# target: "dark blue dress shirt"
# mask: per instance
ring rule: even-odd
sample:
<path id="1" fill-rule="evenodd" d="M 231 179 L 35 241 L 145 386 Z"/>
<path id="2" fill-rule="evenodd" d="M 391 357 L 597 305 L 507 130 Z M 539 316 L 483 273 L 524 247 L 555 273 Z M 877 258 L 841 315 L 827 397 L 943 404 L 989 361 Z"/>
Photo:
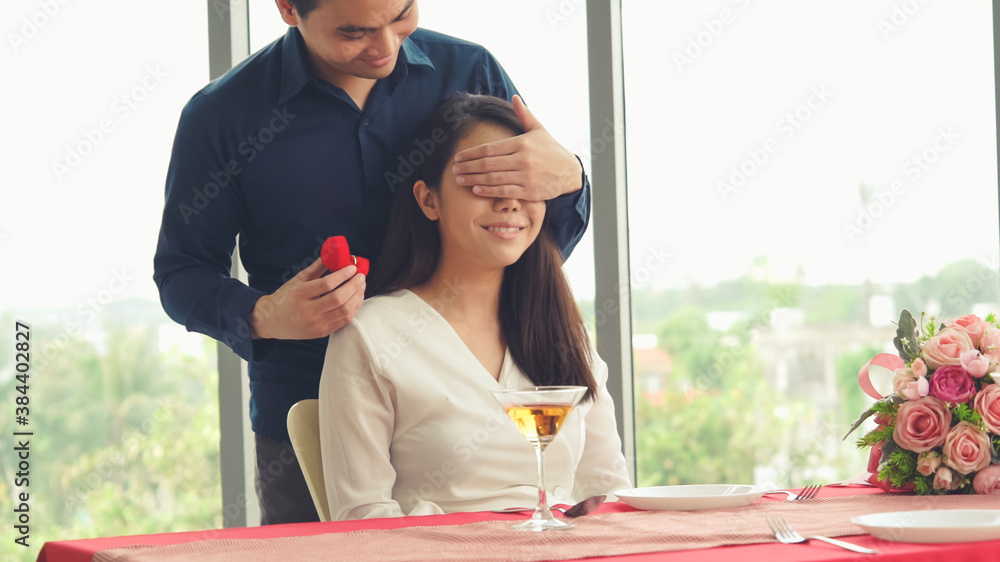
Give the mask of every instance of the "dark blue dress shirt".
<path id="1" fill-rule="evenodd" d="M 258 298 L 275 290 L 319 257 L 321 245 L 328 236 L 345 235 L 353 254 L 369 257 L 377 268 L 392 192 L 407 171 L 406 162 L 420 146 L 416 130 L 431 110 L 460 90 L 510 99 L 517 91 L 500 65 L 484 47 L 419 28 L 403 42 L 397 64 L 389 77 L 376 82 L 363 110 L 342 90 L 314 75 L 299 30 L 291 27 L 285 36 L 256 53 L 194 95 L 181 113 L 167 176 L 165 205 L 154 263 L 154 276 L 166 314 L 186 328 L 216 338 L 249 362 L 252 430 L 271 439 L 287 441 L 286 413 L 296 401 L 316 397 L 328 338 L 298 341 L 250 339 L 249 317 Z M 586 229 L 589 219 L 589 185 L 585 177 L 583 189 L 548 202 L 558 243 L 567 257 Z M 239 258 L 248 274 L 249 286 L 230 277 L 232 254 L 239 234 Z"/>

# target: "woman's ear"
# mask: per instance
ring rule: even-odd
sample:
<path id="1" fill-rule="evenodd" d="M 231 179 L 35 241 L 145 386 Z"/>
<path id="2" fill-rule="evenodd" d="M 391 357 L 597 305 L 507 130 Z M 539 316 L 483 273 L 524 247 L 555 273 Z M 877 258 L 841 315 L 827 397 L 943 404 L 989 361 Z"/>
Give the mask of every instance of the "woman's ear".
<path id="1" fill-rule="evenodd" d="M 427 186 L 424 180 L 417 180 L 413 187 L 413 194 L 424 215 L 431 221 L 435 221 L 440 218 L 439 211 L 439 203 L 437 194 Z"/>

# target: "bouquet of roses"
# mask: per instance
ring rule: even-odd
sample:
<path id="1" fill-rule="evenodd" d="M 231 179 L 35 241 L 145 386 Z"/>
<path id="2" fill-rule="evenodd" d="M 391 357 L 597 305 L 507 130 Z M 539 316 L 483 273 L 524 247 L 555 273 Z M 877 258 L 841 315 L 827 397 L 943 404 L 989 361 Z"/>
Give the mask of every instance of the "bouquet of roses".
<path id="1" fill-rule="evenodd" d="M 966 315 L 948 324 L 937 325 L 933 316 L 925 324 L 923 316 L 919 325 L 908 311 L 902 310 L 893 342 L 900 355 L 883 354 L 873 359 L 872 363 L 895 369 L 893 380 L 894 393 L 883 398 L 873 390 L 867 375 L 868 364 L 858 375 L 865 391 L 880 399 L 853 424 L 848 435 L 874 414 L 878 426 L 857 441 L 860 448 L 870 447 L 869 468 L 870 482 L 887 490 L 914 491 L 919 494 L 967 493 L 1000 494 L 1000 371 L 1000 342 L 1000 327 L 992 314 L 983 319 L 973 315 Z"/>

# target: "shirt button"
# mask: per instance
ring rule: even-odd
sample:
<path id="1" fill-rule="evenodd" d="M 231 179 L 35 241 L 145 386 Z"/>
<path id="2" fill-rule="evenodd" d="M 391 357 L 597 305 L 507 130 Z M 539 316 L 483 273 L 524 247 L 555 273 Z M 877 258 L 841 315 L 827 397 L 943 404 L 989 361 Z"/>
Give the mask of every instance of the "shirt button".
<path id="1" fill-rule="evenodd" d="M 565 491 L 563 487 L 561 486 L 556 486 L 553 490 L 553 495 L 557 498 L 563 498 L 564 496 Z"/>
<path id="2" fill-rule="evenodd" d="M 364 119 L 362 123 L 364 127 L 365 126 L 368 126 L 369 122 L 369 120 L 368 119 Z"/>

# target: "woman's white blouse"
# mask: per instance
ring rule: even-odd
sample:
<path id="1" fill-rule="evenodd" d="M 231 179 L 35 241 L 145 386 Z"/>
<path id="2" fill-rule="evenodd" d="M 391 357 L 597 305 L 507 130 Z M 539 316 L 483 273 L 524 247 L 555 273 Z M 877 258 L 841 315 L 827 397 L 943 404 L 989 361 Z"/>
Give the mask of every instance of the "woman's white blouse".
<path id="1" fill-rule="evenodd" d="M 480 363 L 448 323 L 435 309 L 414 293 L 406 290 L 367 300 L 354 320 L 330 337 L 319 390 L 321 451 L 331 518 L 338 520 L 485 510 L 537 504 L 537 470 L 534 450 L 491 394 L 490 389 L 533 386 L 507 353 L 498 382 Z M 595 495 L 631 487 L 616 427 L 613 404 L 606 387 L 607 366 L 592 349 L 594 375 L 600 389 L 595 399 L 577 406 L 545 452 L 545 477 L 550 503 L 571 503 Z"/>

